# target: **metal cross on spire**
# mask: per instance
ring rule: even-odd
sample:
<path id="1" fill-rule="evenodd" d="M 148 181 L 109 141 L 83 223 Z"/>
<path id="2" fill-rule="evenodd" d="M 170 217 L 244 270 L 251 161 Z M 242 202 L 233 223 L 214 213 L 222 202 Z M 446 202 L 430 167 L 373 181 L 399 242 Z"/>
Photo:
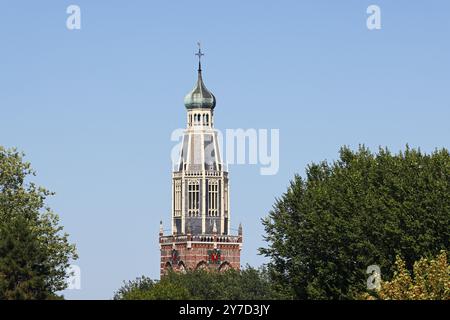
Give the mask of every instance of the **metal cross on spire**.
<path id="1" fill-rule="evenodd" d="M 204 55 L 201 50 L 201 43 L 199 42 L 197 42 L 198 48 L 198 52 L 194 55 L 198 56 L 199 62 L 199 67 L 198 71 L 201 72 L 201 57 L 204 56 Z"/>

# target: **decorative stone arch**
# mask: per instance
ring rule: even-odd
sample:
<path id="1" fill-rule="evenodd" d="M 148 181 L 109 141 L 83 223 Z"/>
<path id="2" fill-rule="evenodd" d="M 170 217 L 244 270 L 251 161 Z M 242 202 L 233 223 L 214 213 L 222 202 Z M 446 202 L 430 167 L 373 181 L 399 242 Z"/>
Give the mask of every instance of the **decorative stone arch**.
<path id="1" fill-rule="evenodd" d="M 164 269 L 164 274 L 168 274 L 172 269 L 172 263 L 169 261 L 168 260 L 165 264 Z"/>
<path id="2" fill-rule="evenodd" d="M 224 272 L 228 270 L 233 269 L 231 265 L 228 261 L 226 261 L 224 262 L 220 265 L 218 270 L 220 271 L 218 272 Z"/>
<path id="3" fill-rule="evenodd" d="M 199 262 L 196 267 L 195 270 L 206 270 L 208 266 L 207 267 L 207 262 L 202 260 L 202 261 Z"/>
<path id="4" fill-rule="evenodd" d="M 187 269 L 183 261 L 180 261 L 178 264 L 178 270 L 179 272 L 184 274 L 185 273 L 187 272 Z"/>

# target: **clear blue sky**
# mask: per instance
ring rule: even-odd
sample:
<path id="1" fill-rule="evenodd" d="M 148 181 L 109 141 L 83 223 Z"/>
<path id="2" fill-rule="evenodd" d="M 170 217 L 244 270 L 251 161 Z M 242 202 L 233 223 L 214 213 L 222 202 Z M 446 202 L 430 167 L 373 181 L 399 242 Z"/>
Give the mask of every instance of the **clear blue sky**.
<path id="1" fill-rule="evenodd" d="M 204 77 L 207 87 L 217 96 L 216 123 L 217 128 L 280 128 L 280 172 L 274 176 L 260 176 L 258 165 L 230 166 L 233 227 L 243 222 L 245 239 L 241 262 L 257 266 L 265 262 L 256 249 L 263 245 L 261 219 L 270 209 L 276 197 L 282 194 L 295 173 L 303 174 L 307 163 L 335 159 L 340 146 L 349 145 L 355 149 L 361 142 L 374 149 L 381 145 L 398 152 L 407 143 L 428 152 L 441 147 L 449 147 L 450 137 L 450 5 L 449 1 L 383 1 L 379 0 L 249 1 L 28 1 L 16 0 L 0 2 L 0 144 L 24 151 L 38 173 L 37 182 L 57 193 L 48 203 L 61 217 L 61 221 L 78 247 L 82 272 L 82 290 L 64 292 L 67 298 L 110 298 L 123 281 L 144 274 L 155 278 L 159 277 L 158 225 L 161 218 L 168 227 L 170 215 L 171 184 L 170 137 L 172 130 L 185 126 L 184 95 L 193 88 L 196 76 L 195 45 L 201 39 L 205 52 Z M 82 30 L 73 32 L 66 29 L 66 7 L 71 4 L 80 5 L 82 12 Z M 366 7 L 377 3 L 382 9 L 382 30 L 370 32 L 366 27 Z"/>

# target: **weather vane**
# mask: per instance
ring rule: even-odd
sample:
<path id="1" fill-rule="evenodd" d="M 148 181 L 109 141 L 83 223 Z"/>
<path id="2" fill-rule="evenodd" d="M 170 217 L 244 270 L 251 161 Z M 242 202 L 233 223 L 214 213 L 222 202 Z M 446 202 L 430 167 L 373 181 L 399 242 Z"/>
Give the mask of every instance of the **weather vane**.
<path id="1" fill-rule="evenodd" d="M 199 71 L 201 71 L 201 57 L 204 56 L 204 55 L 201 50 L 201 43 L 199 42 L 197 42 L 198 48 L 198 52 L 194 55 L 198 56 L 199 62 Z"/>

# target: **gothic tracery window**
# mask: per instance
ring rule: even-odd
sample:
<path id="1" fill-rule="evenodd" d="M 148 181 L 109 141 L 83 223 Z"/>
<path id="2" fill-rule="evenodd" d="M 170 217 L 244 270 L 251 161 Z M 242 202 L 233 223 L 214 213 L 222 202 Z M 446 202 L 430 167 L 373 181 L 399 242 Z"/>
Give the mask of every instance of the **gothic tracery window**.
<path id="1" fill-rule="evenodd" d="M 228 188 L 226 184 L 225 183 L 224 194 L 224 209 L 225 215 L 227 218 L 228 214 Z"/>
<path id="2" fill-rule="evenodd" d="M 199 181 L 197 180 L 193 180 L 188 182 L 188 215 L 191 216 L 199 216 L 199 206 L 200 198 Z"/>
<path id="3" fill-rule="evenodd" d="M 210 180 L 208 184 L 208 215 L 211 216 L 218 216 L 218 182 L 213 180 Z"/>
<path id="4" fill-rule="evenodd" d="M 182 206 L 181 208 L 182 200 L 182 187 L 181 180 L 177 180 L 176 179 L 174 189 L 175 187 L 174 202 L 174 208 L 175 216 L 179 217 L 181 214 Z"/>

